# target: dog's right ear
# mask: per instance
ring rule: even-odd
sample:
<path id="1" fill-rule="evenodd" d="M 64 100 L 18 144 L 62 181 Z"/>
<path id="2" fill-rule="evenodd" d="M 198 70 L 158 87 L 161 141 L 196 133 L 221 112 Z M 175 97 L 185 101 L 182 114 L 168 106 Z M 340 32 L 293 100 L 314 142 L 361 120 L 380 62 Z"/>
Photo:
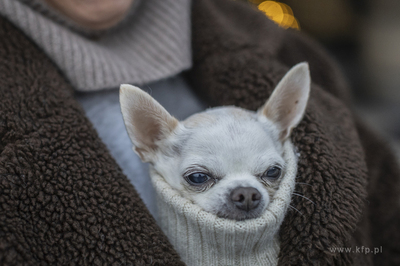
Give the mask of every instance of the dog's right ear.
<path id="1" fill-rule="evenodd" d="M 151 161 L 158 148 L 160 141 L 168 137 L 178 125 L 178 120 L 173 117 L 155 100 L 148 94 L 140 89 L 131 85 L 125 84 L 120 85 L 120 100 L 121 110 L 128 134 L 134 146 L 134 150 L 140 157 L 142 161 L 147 162 Z"/>

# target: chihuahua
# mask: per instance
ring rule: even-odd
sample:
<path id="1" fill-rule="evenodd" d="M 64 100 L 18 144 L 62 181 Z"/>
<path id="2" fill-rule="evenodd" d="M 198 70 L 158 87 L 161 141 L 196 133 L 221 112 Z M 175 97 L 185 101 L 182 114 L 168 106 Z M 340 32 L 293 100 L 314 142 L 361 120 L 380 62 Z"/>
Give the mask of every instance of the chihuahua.
<path id="1" fill-rule="evenodd" d="M 178 121 L 147 93 L 134 86 L 123 84 L 120 89 L 120 98 L 121 108 L 126 128 L 133 144 L 133 148 L 143 162 L 149 162 L 156 172 L 160 174 L 168 184 L 186 198 L 206 211 L 223 218 L 238 220 L 256 218 L 262 215 L 279 187 L 281 178 L 285 173 L 285 161 L 283 157 L 283 143 L 288 140 L 292 131 L 302 119 L 306 108 L 310 90 L 310 77 L 308 63 L 301 63 L 294 66 L 277 85 L 267 102 L 256 112 L 232 106 L 212 108 L 200 113 L 195 114 L 183 121 Z"/>

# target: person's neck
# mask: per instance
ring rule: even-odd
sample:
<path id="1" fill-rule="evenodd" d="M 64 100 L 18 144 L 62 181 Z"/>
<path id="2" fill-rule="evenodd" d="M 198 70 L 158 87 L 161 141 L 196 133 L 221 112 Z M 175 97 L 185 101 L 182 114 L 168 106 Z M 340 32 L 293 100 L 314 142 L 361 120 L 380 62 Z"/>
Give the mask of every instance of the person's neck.
<path id="1" fill-rule="evenodd" d="M 83 28 L 90 30 L 106 30 L 116 25 L 121 21 L 122 21 L 129 11 L 134 3 L 137 4 L 138 0 L 120 0 L 116 1 L 102 0 L 89 1 L 75 0 L 63 1 L 65 0 L 40 0 L 48 6 Z"/>

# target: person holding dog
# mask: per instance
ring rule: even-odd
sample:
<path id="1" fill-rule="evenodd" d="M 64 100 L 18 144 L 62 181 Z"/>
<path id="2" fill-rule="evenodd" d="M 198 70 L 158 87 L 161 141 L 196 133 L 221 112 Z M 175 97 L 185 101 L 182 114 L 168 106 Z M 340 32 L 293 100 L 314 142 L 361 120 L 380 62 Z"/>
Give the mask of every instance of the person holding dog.
<path id="1" fill-rule="evenodd" d="M 0 5 L 0 148 L 0 265 L 77 264 L 183 265 L 182 261 L 150 213 L 155 214 L 154 193 L 147 177 L 147 169 L 129 149 L 131 144 L 124 127 L 118 100 L 118 88 L 121 83 L 140 85 L 177 118 L 184 118 L 209 106 L 232 105 L 254 110 L 265 102 L 278 82 L 291 67 L 302 61 L 309 62 L 312 83 L 309 103 L 303 120 L 290 137 L 300 156 L 295 190 L 315 204 L 302 197 L 293 197 L 291 205 L 299 211 L 288 212 L 279 231 L 280 245 L 278 265 L 299 264 L 316 264 L 388 265 L 399 261 L 398 234 L 400 213 L 397 199 L 400 173 L 390 149 L 351 113 L 348 87 L 338 68 L 321 47 L 300 33 L 280 28 L 261 13 L 239 1 L 139 0 L 71 0 L 1 0 Z M 381 254 L 335 253 L 331 247 L 383 245 Z"/>

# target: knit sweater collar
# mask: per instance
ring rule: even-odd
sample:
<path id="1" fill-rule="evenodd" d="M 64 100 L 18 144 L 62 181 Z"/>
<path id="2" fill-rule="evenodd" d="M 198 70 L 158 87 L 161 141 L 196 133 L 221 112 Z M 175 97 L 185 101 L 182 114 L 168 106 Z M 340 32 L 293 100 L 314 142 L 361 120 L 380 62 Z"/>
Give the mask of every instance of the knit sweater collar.
<path id="1" fill-rule="evenodd" d="M 138 7 L 142 0 L 134 0 L 129 10 L 123 19 L 115 25 L 110 28 L 101 30 L 94 30 L 83 27 L 76 23 L 72 20 L 53 8 L 47 5 L 44 0 L 16 0 L 31 8 L 35 12 L 40 13 L 40 15 L 44 16 L 55 22 L 89 38 L 99 38 L 103 35 L 109 32 L 114 30 L 122 25 L 127 22 L 131 21 L 132 16 L 136 15 L 136 7 Z"/>
<path id="2" fill-rule="evenodd" d="M 206 212 L 183 197 L 166 183 L 163 178 L 152 169 L 151 174 L 152 182 L 156 191 L 160 226 L 180 255 L 182 260 L 189 265 L 277 265 L 280 247 L 278 232 L 290 203 L 292 193 L 294 189 L 297 166 L 297 159 L 291 142 L 287 141 L 284 146 L 285 152 L 284 157 L 287 163 L 287 168 L 278 190 L 263 216 L 245 221 L 237 221 L 220 218 L 210 213 Z"/>
<path id="3" fill-rule="evenodd" d="M 1 0 L 0 5 L 0 13 L 18 27 L 38 45 L 49 56 L 77 90 L 84 91 L 116 88 L 122 83 L 130 83 L 140 85 L 178 74 L 178 73 L 191 67 L 190 26 L 190 0 L 143 0 L 135 9 L 135 14 L 131 16 L 118 27 L 108 32 L 95 41 L 55 20 L 46 13 L 22 2 L 13 0 Z"/>

